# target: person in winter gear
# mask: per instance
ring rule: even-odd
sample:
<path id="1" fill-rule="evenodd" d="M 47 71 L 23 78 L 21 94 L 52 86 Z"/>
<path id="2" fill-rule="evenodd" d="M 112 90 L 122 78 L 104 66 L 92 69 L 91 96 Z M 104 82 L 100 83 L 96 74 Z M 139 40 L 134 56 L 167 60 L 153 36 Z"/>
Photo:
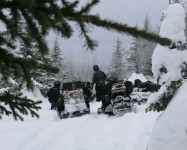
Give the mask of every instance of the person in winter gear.
<path id="1" fill-rule="evenodd" d="M 51 104 L 51 110 L 54 109 L 58 108 L 57 107 L 57 103 L 60 97 L 61 99 L 62 97 L 62 95 L 60 93 L 60 81 L 56 81 L 55 80 L 54 85 L 52 88 L 51 87 L 47 93 L 48 99 L 49 97 L 49 101 Z"/>
<path id="2" fill-rule="evenodd" d="M 92 92 L 93 86 L 90 82 L 85 82 L 83 88 L 83 92 L 85 100 L 85 103 L 88 109 L 89 110 L 90 110 L 89 99 L 92 95 L 93 91 Z"/>
<path id="3" fill-rule="evenodd" d="M 133 85 L 131 81 L 125 81 L 124 84 L 126 88 L 126 95 L 129 96 L 130 96 L 130 95 L 133 91 Z"/>
<path id="4" fill-rule="evenodd" d="M 102 93 L 102 88 L 105 84 L 105 80 L 107 76 L 106 75 L 103 71 L 99 70 L 99 66 L 98 65 L 94 65 L 93 68 L 94 71 L 92 79 L 92 83 L 93 85 L 96 84 L 96 100 L 97 102 L 101 101 L 102 96 L 103 92 Z"/>

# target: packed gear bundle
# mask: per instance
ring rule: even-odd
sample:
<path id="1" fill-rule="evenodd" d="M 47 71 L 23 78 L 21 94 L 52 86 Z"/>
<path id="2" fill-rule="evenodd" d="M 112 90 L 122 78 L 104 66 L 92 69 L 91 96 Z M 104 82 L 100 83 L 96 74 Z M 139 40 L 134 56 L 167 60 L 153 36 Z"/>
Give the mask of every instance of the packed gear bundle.
<path id="1" fill-rule="evenodd" d="M 76 82 L 72 82 L 64 83 L 62 88 L 63 94 L 63 98 L 64 104 L 61 99 L 58 103 L 58 114 L 61 119 L 64 118 L 74 117 L 81 116 L 90 112 L 89 99 L 92 98 L 92 89 L 93 87 L 91 83 L 87 82 L 75 81 Z"/>

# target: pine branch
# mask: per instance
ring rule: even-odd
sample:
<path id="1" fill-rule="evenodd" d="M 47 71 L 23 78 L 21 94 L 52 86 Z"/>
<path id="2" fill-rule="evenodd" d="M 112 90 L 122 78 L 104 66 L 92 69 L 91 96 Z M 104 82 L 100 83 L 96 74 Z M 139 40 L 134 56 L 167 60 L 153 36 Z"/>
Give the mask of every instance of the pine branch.
<path id="1" fill-rule="evenodd" d="M 2 115 L 4 115 L 4 114 L 9 116 L 9 115 L 12 113 L 5 108 L 5 107 L 0 105 L 0 119 L 2 119 Z"/>
<path id="2" fill-rule="evenodd" d="M 80 34 L 85 38 L 85 42 L 84 47 L 87 47 L 87 49 L 94 50 L 97 45 L 96 41 L 94 41 L 87 35 L 87 31 L 85 26 L 81 21 L 79 24 L 81 30 Z"/>
<path id="3" fill-rule="evenodd" d="M 37 105 L 39 105 L 43 102 L 41 101 L 35 101 L 28 99 L 25 97 L 21 97 L 21 94 L 17 95 L 10 94 L 8 91 L 6 94 L 0 96 L 1 102 L 10 107 L 10 110 L 8 110 L 3 106 L 0 105 L 0 116 L 1 118 L 4 113 L 7 115 L 12 115 L 16 121 L 17 120 L 20 119 L 22 121 L 25 119 L 21 116 L 24 115 L 28 115 L 30 113 L 32 117 L 36 117 L 39 118 L 39 115 L 35 112 L 42 108 L 41 107 Z"/>
<path id="4" fill-rule="evenodd" d="M 159 35 L 152 33 L 150 33 L 144 30 L 140 30 L 136 27 L 130 27 L 125 24 L 122 24 L 115 22 L 114 21 L 105 19 L 103 20 L 100 19 L 99 16 L 87 15 L 85 15 L 81 18 L 84 18 L 84 22 L 89 23 L 95 25 L 99 27 L 102 27 L 108 30 L 115 31 L 120 33 L 134 36 L 134 37 L 147 39 L 147 40 L 159 43 L 159 44 L 164 46 L 168 46 L 172 44 L 172 41 L 170 39 L 161 37 Z"/>
<path id="5" fill-rule="evenodd" d="M 70 11 L 74 10 L 77 6 L 79 3 L 79 2 L 80 1 L 76 0 L 75 1 L 71 3 L 66 1 L 67 0 L 61 0 L 62 2 L 63 5 L 64 3 L 65 8 Z"/>
<path id="6" fill-rule="evenodd" d="M 100 1 L 98 0 L 93 0 L 89 3 L 78 12 L 81 14 L 88 13 L 94 5 L 98 4 Z"/>
<path id="7" fill-rule="evenodd" d="M 26 20 L 28 26 L 28 30 L 29 34 L 33 39 L 34 37 L 34 40 L 38 42 L 39 48 L 41 53 L 44 54 L 48 52 L 48 48 L 45 41 L 42 36 L 42 35 L 37 28 L 36 24 L 34 23 L 31 16 L 27 13 L 26 14 L 27 10 L 25 9 L 20 9 L 23 15 Z"/>

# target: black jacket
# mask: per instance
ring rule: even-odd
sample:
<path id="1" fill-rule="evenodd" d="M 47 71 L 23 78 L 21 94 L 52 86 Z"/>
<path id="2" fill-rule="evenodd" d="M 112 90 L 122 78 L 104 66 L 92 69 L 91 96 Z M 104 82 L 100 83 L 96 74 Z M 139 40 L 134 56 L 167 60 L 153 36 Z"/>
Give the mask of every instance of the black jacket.
<path id="1" fill-rule="evenodd" d="M 60 96 L 61 98 L 60 89 L 59 87 L 52 87 L 47 93 L 48 98 L 49 96 L 49 101 L 51 102 L 55 102 L 55 104 Z"/>
<path id="2" fill-rule="evenodd" d="M 99 70 L 95 71 L 94 71 L 92 79 L 92 84 L 95 84 L 95 82 L 97 87 L 100 83 L 103 84 L 107 76 L 106 75 L 103 71 Z"/>

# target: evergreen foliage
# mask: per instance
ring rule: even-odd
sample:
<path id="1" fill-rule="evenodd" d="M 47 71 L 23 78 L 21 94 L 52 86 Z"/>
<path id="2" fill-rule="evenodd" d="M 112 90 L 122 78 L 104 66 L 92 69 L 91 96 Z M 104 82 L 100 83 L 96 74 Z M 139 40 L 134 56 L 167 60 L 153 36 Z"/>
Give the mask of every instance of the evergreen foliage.
<path id="1" fill-rule="evenodd" d="M 68 73 L 65 62 L 63 56 L 62 50 L 61 50 L 58 42 L 58 38 L 56 37 L 55 39 L 53 48 L 51 52 L 51 59 L 52 63 L 55 67 L 59 68 L 59 73 L 54 77 L 57 79 L 63 82 L 68 77 Z"/>
<path id="2" fill-rule="evenodd" d="M 27 59 L 28 58 L 32 59 L 38 63 L 43 64 L 44 64 L 49 67 L 47 71 L 42 69 L 34 69 L 30 70 L 30 71 L 32 75 L 32 80 L 34 84 L 34 86 L 37 86 L 40 90 L 43 96 L 46 96 L 46 94 L 49 88 L 52 87 L 53 83 L 54 83 L 56 74 L 51 70 L 51 71 L 49 70 L 51 65 L 52 68 L 55 68 L 56 66 L 53 60 L 51 60 L 51 57 L 49 53 L 45 54 L 45 57 L 42 57 L 41 53 L 39 53 L 39 50 L 37 46 L 33 43 L 31 47 L 27 47 L 23 44 L 25 43 L 21 43 L 21 46 L 17 53 L 17 54 L 21 55 L 25 58 Z M 57 67 L 59 67 L 58 65 Z"/>
<path id="3" fill-rule="evenodd" d="M 154 110 L 152 111 L 159 111 L 157 112 L 163 111 L 165 110 L 171 100 L 174 95 L 176 91 L 181 85 L 181 81 L 180 80 L 178 81 L 173 81 L 169 84 L 171 85 L 166 85 L 166 90 L 164 91 L 163 92 L 158 98 L 158 99 L 159 100 L 154 103 L 150 104 L 150 105 L 146 110 L 146 112 Z"/>
<path id="4" fill-rule="evenodd" d="M 117 74 L 119 78 L 120 79 L 124 79 L 125 75 L 126 77 L 125 72 L 125 65 L 123 59 L 124 61 L 123 57 L 124 59 L 124 49 L 122 47 L 122 43 L 120 39 L 119 40 L 119 36 L 116 42 L 116 45 L 115 50 L 112 55 L 112 58 L 110 64 L 110 72 L 114 72 L 117 73 Z"/>
<path id="5" fill-rule="evenodd" d="M 156 47 L 156 43 L 146 40 L 142 38 L 134 38 L 133 40 L 132 47 L 130 49 L 130 57 L 128 59 L 129 63 L 132 64 L 132 70 L 133 70 L 137 73 L 143 73 L 145 75 L 152 75 L 152 56 L 153 52 Z M 150 20 L 148 16 L 146 16 L 144 21 L 144 25 L 143 30 L 147 31 L 148 32 L 153 32 L 151 27 Z"/>
<path id="6" fill-rule="evenodd" d="M 92 40 L 88 34 L 87 25 L 94 25 L 111 31 L 115 31 L 124 34 L 131 35 L 135 37 L 141 37 L 161 44 L 162 45 L 171 45 L 172 41 L 166 38 L 161 37 L 158 35 L 133 27 L 110 20 L 106 19 L 101 19 L 98 15 L 94 15 L 88 14 L 93 6 L 99 3 L 99 0 L 93 0 L 85 6 L 78 10 L 77 7 L 79 3 L 78 0 L 70 2 L 66 0 L 6 0 L 0 0 L 0 21 L 5 25 L 6 29 L 6 36 L 2 33 L 0 36 L 0 77 L 2 81 L 7 81 L 11 78 L 15 80 L 22 80 L 21 83 L 26 83 L 27 89 L 33 89 L 33 69 L 40 72 L 44 71 L 45 72 L 57 73 L 58 69 L 48 64 L 39 61 L 29 57 L 25 58 L 16 54 L 15 51 L 17 42 L 23 43 L 25 47 L 31 48 L 33 43 L 37 44 L 38 49 L 38 53 L 43 59 L 48 53 L 48 47 L 45 38 L 48 34 L 50 30 L 53 30 L 59 34 L 64 38 L 70 38 L 74 30 L 70 23 L 71 22 L 75 22 L 79 27 L 80 33 L 85 40 L 85 46 L 91 50 L 93 50 L 97 44 L 94 40 Z M 24 109 L 24 107 L 28 108 L 31 113 L 34 114 L 34 110 L 36 110 L 40 107 L 36 107 L 40 103 L 30 103 L 25 98 L 21 97 L 21 93 L 18 93 L 19 96 L 13 93 L 8 93 L 10 94 L 1 95 L 0 104 L 0 112 L 6 112 L 5 114 L 10 114 L 2 104 L 6 103 L 3 99 L 9 102 L 8 104 L 12 107 L 12 113 L 16 120 L 18 118 L 22 119 L 14 112 L 14 107 L 18 109 L 20 113 L 28 115 Z M 19 99 L 20 102 L 13 102 Z"/>
<path id="7" fill-rule="evenodd" d="M 141 56 L 141 52 L 139 46 L 140 46 L 140 42 L 138 38 L 134 38 L 132 44 L 133 45 L 130 49 L 129 53 L 129 57 L 127 59 L 130 65 L 129 64 L 130 68 L 129 66 L 130 70 L 131 70 L 137 73 L 140 73 L 140 69 L 141 65 L 140 62 Z"/>
<path id="8" fill-rule="evenodd" d="M 20 119 L 22 121 L 24 120 L 21 114 L 26 115 L 28 115 L 30 113 L 32 117 L 36 117 L 39 118 L 39 116 L 35 111 L 36 109 L 36 111 L 42 108 L 39 106 L 37 106 L 43 102 L 41 101 L 34 101 L 25 97 L 22 97 L 22 94 L 19 93 L 18 95 L 16 94 L 12 94 L 8 92 L 4 95 L 1 95 L 0 97 L 1 103 L 4 103 L 4 107 L 3 105 L 0 105 L 0 120 L 4 114 L 10 116 L 8 115 L 12 115 L 13 116 L 15 120 Z M 7 105 L 9 108 L 9 109 L 6 107 Z"/>
<path id="9" fill-rule="evenodd" d="M 58 41 L 57 36 L 54 43 L 54 46 L 52 50 L 52 59 L 53 65 L 57 67 L 61 67 L 62 63 L 62 57 L 60 56 L 62 56 Z"/>

